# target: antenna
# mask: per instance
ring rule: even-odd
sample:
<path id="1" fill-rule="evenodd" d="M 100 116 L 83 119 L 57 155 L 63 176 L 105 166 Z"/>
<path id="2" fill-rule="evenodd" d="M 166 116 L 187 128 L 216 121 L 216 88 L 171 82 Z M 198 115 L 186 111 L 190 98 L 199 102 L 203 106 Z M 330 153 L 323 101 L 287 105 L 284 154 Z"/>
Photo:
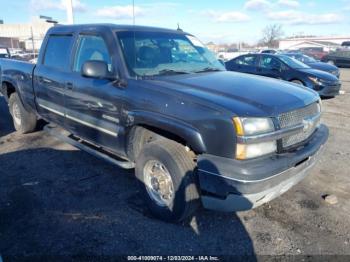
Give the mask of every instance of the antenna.
<path id="1" fill-rule="evenodd" d="M 179 31 L 183 32 L 184 31 L 180 28 L 180 24 L 178 23 L 177 23 L 177 31 Z"/>

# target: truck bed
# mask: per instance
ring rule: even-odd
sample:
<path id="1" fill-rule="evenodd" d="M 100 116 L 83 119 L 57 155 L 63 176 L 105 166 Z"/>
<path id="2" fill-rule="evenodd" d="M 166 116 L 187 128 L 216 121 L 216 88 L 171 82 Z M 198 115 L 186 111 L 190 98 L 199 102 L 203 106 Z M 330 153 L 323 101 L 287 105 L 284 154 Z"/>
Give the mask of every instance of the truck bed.
<path id="1" fill-rule="evenodd" d="M 0 64 L 1 80 L 4 84 L 8 85 L 12 85 L 17 91 L 21 98 L 22 102 L 26 109 L 34 109 L 35 107 L 34 101 L 35 95 L 34 97 L 33 82 L 33 72 L 36 65 L 28 62 L 9 59 L 0 59 Z M 3 84 L 0 89 L 1 93 L 4 94 L 6 93 L 5 87 Z M 5 98 L 7 97 L 5 94 Z"/>

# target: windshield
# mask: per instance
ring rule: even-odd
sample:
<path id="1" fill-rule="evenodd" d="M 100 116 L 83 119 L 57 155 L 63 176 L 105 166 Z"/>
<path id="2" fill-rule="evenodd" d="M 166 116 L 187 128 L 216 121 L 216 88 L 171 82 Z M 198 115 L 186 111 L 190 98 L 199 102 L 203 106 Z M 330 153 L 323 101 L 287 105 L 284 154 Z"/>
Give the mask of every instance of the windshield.
<path id="1" fill-rule="evenodd" d="M 300 54 L 286 54 L 286 55 L 295 59 L 301 62 L 306 63 L 313 63 L 318 62 L 315 59 L 306 55 Z"/>
<path id="2" fill-rule="evenodd" d="M 303 63 L 295 59 L 284 55 L 280 55 L 279 58 L 285 63 L 289 66 L 294 69 L 297 69 L 310 68 L 310 67 Z"/>
<path id="3" fill-rule="evenodd" d="M 169 75 L 174 74 L 181 74 L 194 73 L 210 71 L 222 71 L 226 69 L 216 58 L 214 54 L 207 49 L 199 40 L 192 36 L 188 35 L 174 33 L 158 32 L 125 31 L 117 33 L 122 49 L 124 57 L 129 69 L 131 75 L 144 76 Z"/>
<path id="4" fill-rule="evenodd" d="M 300 59 L 297 59 L 300 61 L 306 63 L 313 63 L 317 62 L 314 58 L 304 55 L 302 55 Z"/>

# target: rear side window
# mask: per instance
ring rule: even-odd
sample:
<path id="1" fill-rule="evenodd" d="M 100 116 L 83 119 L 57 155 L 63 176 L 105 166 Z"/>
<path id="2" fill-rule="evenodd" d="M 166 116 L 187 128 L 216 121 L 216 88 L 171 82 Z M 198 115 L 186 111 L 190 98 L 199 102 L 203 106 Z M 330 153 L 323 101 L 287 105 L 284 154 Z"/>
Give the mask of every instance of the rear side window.
<path id="1" fill-rule="evenodd" d="M 112 73 L 112 64 L 111 55 L 110 55 L 106 44 L 103 38 L 99 36 L 85 35 L 79 37 L 79 44 L 76 55 L 74 65 L 74 72 L 80 72 L 83 64 L 87 61 L 91 60 L 104 61 L 108 66 L 108 71 Z"/>
<path id="2" fill-rule="evenodd" d="M 256 60 L 256 56 L 244 56 L 240 58 L 239 57 L 236 61 L 236 64 L 241 65 L 251 66 L 255 66 Z"/>
<path id="3" fill-rule="evenodd" d="M 64 71 L 68 71 L 69 69 L 70 57 L 70 52 L 73 39 L 74 38 L 70 35 L 63 35 L 61 36 L 55 35 L 51 36 L 50 35 L 47 45 L 45 53 L 44 61 L 44 65 L 58 69 Z"/>

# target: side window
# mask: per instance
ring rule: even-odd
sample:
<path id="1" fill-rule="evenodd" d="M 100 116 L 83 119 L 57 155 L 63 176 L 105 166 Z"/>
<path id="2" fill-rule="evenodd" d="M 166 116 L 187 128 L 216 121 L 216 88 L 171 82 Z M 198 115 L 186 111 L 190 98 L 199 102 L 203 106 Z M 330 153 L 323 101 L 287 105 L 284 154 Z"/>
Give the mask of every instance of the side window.
<path id="1" fill-rule="evenodd" d="M 60 70 L 67 71 L 69 70 L 70 56 L 70 52 L 73 39 L 74 38 L 70 35 L 52 35 L 51 37 L 50 35 L 46 48 L 45 53 L 44 60 L 43 64 L 47 66 L 55 68 Z"/>
<path id="2" fill-rule="evenodd" d="M 109 72 L 112 72 L 113 68 L 112 67 L 112 61 L 106 44 L 103 38 L 99 36 L 87 35 L 82 35 L 79 39 L 79 43 L 75 58 L 73 70 L 76 72 L 80 72 L 83 64 L 89 60 L 94 60 L 103 61 L 107 63 Z"/>
<path id="3" fill-rule="evenodd" d="M 264 56 L 266 57 L 262 57 L 261 62 L 261 67 L 268 69 L 281 69 L 282 67 L 282 65 L 280 61 L 275 58 L 268 56 Z"/>
<path id="4" fill-rule="evenodd" d="M 241 57 L 241 58 L 236 60 L 236 63 L 240 65 L 253 66 L 255 66 L 256 58 L 256 56 L 243 56 L 245 57 Z"/>
<path id="5" fill-rule="evenodd" d="M 306 61 L 305 57 L 301 56 L 297 57 L 292 57 L 304 63 L 305 61 L 306 63 Z"/>

